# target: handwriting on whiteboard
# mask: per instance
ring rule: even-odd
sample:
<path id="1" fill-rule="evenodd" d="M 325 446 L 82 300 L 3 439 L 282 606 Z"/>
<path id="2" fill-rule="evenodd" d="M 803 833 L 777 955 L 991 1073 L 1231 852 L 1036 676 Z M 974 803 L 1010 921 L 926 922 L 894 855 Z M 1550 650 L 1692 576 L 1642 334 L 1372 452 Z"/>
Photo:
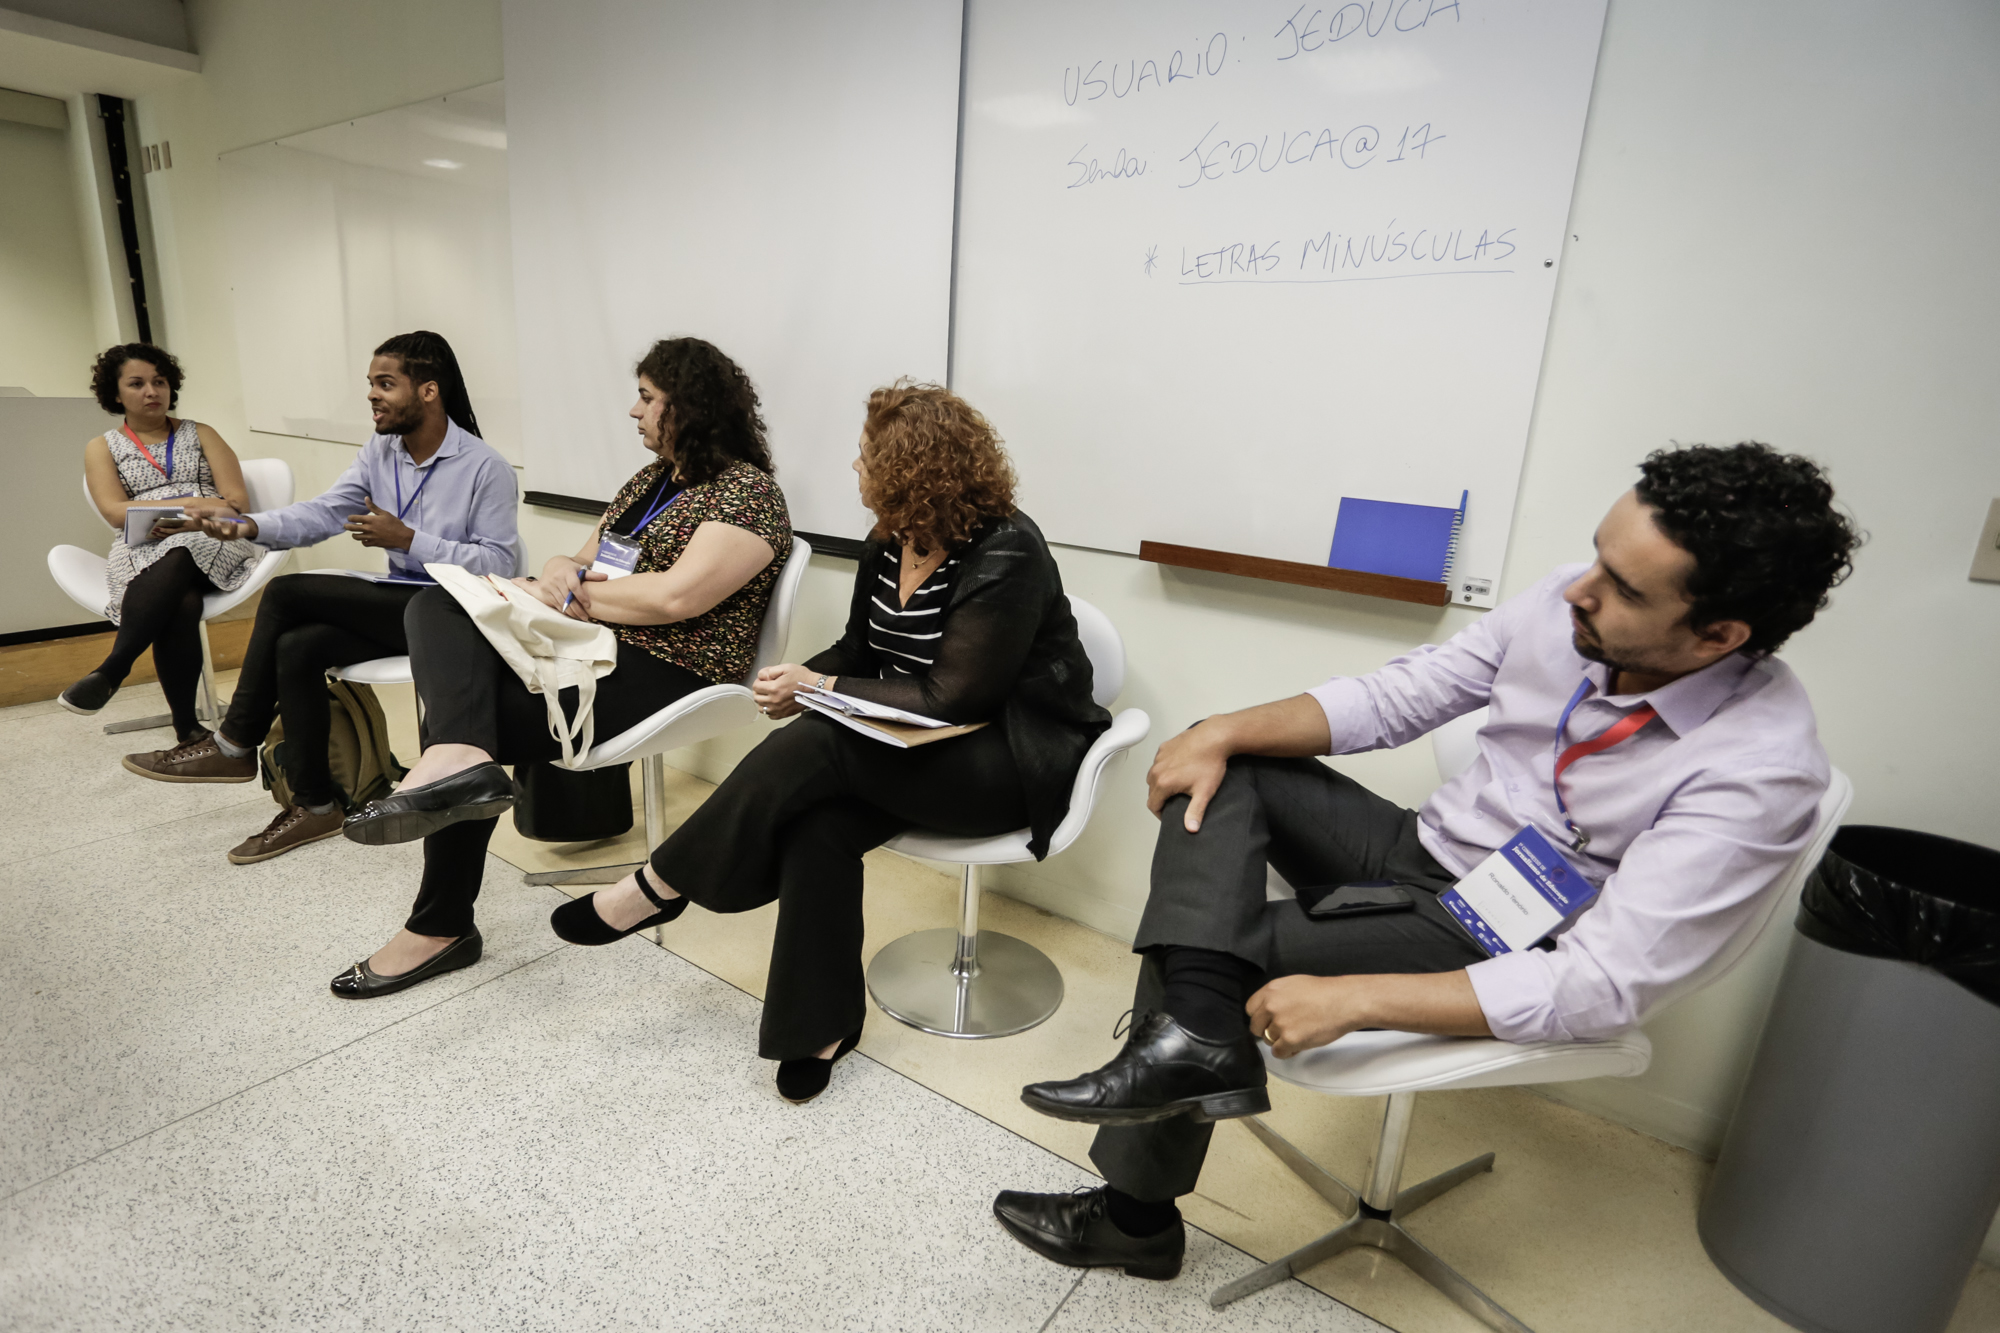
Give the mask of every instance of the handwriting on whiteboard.
<path id="1" fill-rule="evenodd" d="M 1303 4 L 1285 22 L 1274 36 L 1288 48 L 1277 59 L 1286 60 L 1321 50 L 1353 37 L 1378 38 L 1390 33 L 1411 33 L 1423 30 L 1436 17 L 1449 11 L 1454 22 L 1460 21 L 1459 0 L 1370 0 L 1365 4 L 1355 1 L 1330 9 Z"/>
<path id="2" fill-rule="evenodd" d="M 1255 169 L 1264 174 L 1292 166 L 1336 165 L 1357 171 L 1378 161 L 1390 164 L 1424 160 L 1430 148 L 1448 136 L 1434 132 L 1431 123 L 1402 127 L 1393 156 L 1382 157 L 1383 133 L 1373 125 L 1359 125 L 1338 133 L 1331 128 L 1282 131 L 1252 139 L 1233 140 L 1216 136 L 1217 121 L 1180 160 L 1191 173 L 1179 186 L 1184 189 Z"/>
<path id="3" fill-rule="evenodd" d="M 1185 49 L 1175 49 L 1159 61 L 1134 56 L 1110 62 L 1098 60 L 1086 66 L 1065 67 L 1063 71 L 1063 98 L 1068 107 L 1095 101 L 1109 95 L 1117 100 L 1147 92 L 1149 83 L 1154 92 L 1181 82 L 1220 75 L 1227 66 L 1229 42 L 1226 33 L 1217 32 Z"/>
<path id="4" fill-rule="evenodd" d="M 1408 227 L 1393 220 L 1382 230 L 1363 235 L 1331 231 L 1289 240 L 1245 241 L 1181 248 L 1179 285 L 1214 285 L 1245 282 L 1318 283 L 1424 276 L 1506 274 L 1514 270 L 1497 266 L 1515 254 L 1514 229 Z"/>

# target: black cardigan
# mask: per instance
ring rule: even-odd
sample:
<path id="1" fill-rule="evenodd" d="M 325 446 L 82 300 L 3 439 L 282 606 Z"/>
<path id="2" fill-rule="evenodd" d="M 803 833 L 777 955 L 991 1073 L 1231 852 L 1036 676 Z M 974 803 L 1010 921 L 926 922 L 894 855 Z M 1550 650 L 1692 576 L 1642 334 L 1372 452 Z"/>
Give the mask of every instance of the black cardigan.
<path id="1" fill-rule="evenodd" d="M 886 545 L 872 538 L 864 544 L 847 626 L 839 642 L 803 663 L 809 670 L 840 677 L 836 687 L 842 693 L 954 723 L 994 720 L 1003 730 L 1019 773 L 1030 818 L 1029 849 L 1038 861 L 1046 856 L 1050 836 L 1066 815 L 1077 770 L 1093 742 L 1110 724 L 1110 714 L 1092 700 L 1092 670 L 1062 588 L 1059 570 L 1037 525 L 1018 510 L 1012 517 L 988 521 L 956 555 L 959 566 L 944 613 L 934 666 L 923 676 L 881 678 L 883 663 L 868 642 L 868 611 Z"/>

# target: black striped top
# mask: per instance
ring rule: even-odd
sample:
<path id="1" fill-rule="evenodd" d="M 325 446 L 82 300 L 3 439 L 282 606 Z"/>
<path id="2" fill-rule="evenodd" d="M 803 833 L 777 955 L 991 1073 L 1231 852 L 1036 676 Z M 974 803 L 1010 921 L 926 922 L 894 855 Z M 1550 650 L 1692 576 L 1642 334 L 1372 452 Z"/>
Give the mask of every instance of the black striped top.
<path id="1" fill-rule="evenodd" d="M 935 662 L 937 642 L 942 638 L 942 622 L 959 561 L 951 556 L 914 591 L 906 604 L 898 607 L 901 561 L 901 548 L 884 549 L 880 554 L 885 563 L 878 575 L 878 587 L 872 595 L 868 621 L 868 643 L 886 665 L 884 670 L 912 676 L 923 676 Z"/>

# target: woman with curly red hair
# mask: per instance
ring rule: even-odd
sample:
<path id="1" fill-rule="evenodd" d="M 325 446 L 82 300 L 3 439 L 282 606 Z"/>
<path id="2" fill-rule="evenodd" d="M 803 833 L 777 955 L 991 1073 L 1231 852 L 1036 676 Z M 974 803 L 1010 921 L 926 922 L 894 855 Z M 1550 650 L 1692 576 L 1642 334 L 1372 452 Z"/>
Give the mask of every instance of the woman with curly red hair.
<path id="1" fill-rule="evenodd" d="M 1065 814 L 1076 770 L 1110 716 L 1091 699 L 1092 674 L 1052 556 L 1036 524 L 1014 507 L 1014 475 L 996 432 L 974 408 L 942 387 L 901 382 L 871 394 L 854 469 L 876 525 L 862 553 L 845 634 L 807 662 L 765 668 L 754 685 L 758 703 L 774 720 L 803 712 L 795 691 L 810 685 L 952 723 L 992 725 L 906 749 L 878 742 L 814 712 L 765 739 L 633 877 L 556 910 L 551 925 L 570 943 L 603 944 L 678 917 L 690 900 L 716 912 L 741 912 L 778 900 L 779 913 L 760 1034 L 760 1054 L 777 1062 L 780 1095 L 804 1103 L 826 1088 L 833 1062 L 856 1045 L 865 1016 L 861 856 L 903 830 L 919 826 L 954 836 L 994 836 L 1026 826 L 1038 860 Z"/>

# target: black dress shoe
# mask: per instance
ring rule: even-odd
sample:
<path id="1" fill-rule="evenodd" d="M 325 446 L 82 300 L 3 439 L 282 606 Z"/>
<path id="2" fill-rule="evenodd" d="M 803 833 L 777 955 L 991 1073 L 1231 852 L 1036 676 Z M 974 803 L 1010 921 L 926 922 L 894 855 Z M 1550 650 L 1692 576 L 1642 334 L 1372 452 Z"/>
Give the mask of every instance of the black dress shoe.
<path id="1" fill-rule="evenodd" d="M 1186 1114 L 1199 1123 L 1260 1114 L 1270 1110 L 1266 1070 L 1256 1040 L 1247 1033 L 1231 1042 L 1213 1042 L 1185 1030 L 1164 1012 L 1153 1012 L 1132 1027 L 1123 1051 L 1103 1068 L 1072 1080 L 1034 1084 L 1022 1089 L 1023 1103 L 1054 1118 L 1103 1125 L 1135 1125 Z"/>
<path id="2" fill-rule="evenodd" d="M 92 715 L 102 710 L 119 688 L 121 682 L 112 680 L 102 672 L 93 670 L 58 695 L 58 703 L 67 710 L 80 715 Z"/>
<path id="3" fill-rule="evenodd" d="M 780 1061 L 776 1076 L 777 1090 L 784 1099 L 794 1104 L 803 1104 L 819 1096 L 830 1083 L 832 1065 L 856 1048 L 862 1031 L 858 1031 L 842 1040 L 831 1057 L 822 1059 L 816 1056 Z"/>
<path id="4" fill-rule="evenodd" d="M 514 784 L 500 764 L 488 761 L 446 778 L 417 787 L 404 789 L 370 803 L 345 821 L 342 832 L 350 840 L 369 845 L 384 845 L 418 840 L 456 822 L 496 817 L 514 805 L 517 796 Z"/>
<path id="5" fill-rule="evenodd" d="M 623 930 L 612 928 L 597 912 L 594 905 L 595 893 L 562 904 L 552 911 L 549 923 L 555 934 L 568 943 L 589 946 L 605 945 L 619 941 L 639 931 L 674 921 L 685 909 L 689 901 L 684 895 L 665 901 L 652 890 L 643 869 L 636 873 L 639 890 L 660 910 Z"/>
<path id="6" fill-rule="evenodd" d="M 1128 1276 L 1167 1281 L 1180 1274 L 1185 1250 L 1185 1226 L 1177 1222 L 1151 1237 L 1131 1237 L 1116 1227 L 1106 1212 L 1106 1187 L 1068 1194 L 1039 1194 L 1005 1190 L 996 1197 L 992 1210 L 1003 1228 L 1032 1250 L 1062 1265 L 1081 1268 L 1123 1268 Z"/>
<path id="7" fill-rule="evenodd" d="M 342 998 L 363 999 L 390 995 L 435 977 L 478 963 L 483 953 L 483 939 L 476 929 L 454 941 L 426 962 L 404 973 L 388 976 L 376 974 L 364 959 L 334 978 L 329 986 L 333 994 Z"/>

